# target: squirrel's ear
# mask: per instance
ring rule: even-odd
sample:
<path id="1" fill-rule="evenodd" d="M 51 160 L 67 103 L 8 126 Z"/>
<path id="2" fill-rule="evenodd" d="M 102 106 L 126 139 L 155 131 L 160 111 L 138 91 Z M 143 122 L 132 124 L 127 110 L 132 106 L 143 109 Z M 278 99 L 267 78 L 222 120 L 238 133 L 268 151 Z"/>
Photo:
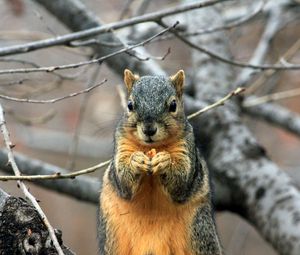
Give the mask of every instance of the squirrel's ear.
<path id="1" fill-rule="evenodd" d="M 185 75 L 183 70 L 179 70 L 175 75 L 171 76 L 170 75 L 170 79 L 174 86 L 177 94 L 179 98 L 180 97 L 181 97 L 183 93 L 183 88 L 185 80 Z"/>
<path id="2" fill-rule="evenodd" d="M 139 78 L 139 76 L 138 75 L 134 75 L 129 69 L 125 69 L 124 72 L 124 82 L 127 88 L 129 94 L 131 92 L 134 82 L 138 80 Z"/>

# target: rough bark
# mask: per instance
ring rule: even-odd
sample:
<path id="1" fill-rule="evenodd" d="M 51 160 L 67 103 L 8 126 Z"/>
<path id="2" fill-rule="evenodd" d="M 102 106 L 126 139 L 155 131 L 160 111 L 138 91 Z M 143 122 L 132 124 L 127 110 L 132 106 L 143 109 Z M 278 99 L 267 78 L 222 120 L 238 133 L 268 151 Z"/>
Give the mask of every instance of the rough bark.
<path id="1" fill-rule="evenodd" d="M 32 254 L 51 255 L 58 254 L 54 246 L 53 246 L 46 227 L 34 207 L 21 198 L 10 196 L 0 189 L 0 208 L 1 212 L 0 223 L 0 255 L 15 254 Z M 62 244 L 62 232 L 56 229 L 56 235 L 65 255 L 70 255 L 75 254 Z"/>
<path id="2" fill-rule="evenodd" d="M 257 229 L 277 250 L 281 254 L 299 254 L 300 246 L 300 193 L 290 178 L 269 159 L 264 150 L 257 142 L 253 135 L 241 121 L 237 102 L 231 101 L 223 107 L 211 112 L 196 121 L 200 128 L 199 137 L 205 137 L 202 141 L 208 141 L 206 149 L 207 159 L 210 167 L 219 181 L 225 183 L 231 187 L 231 210 L 235 211 L 252 223 Z M 197 51 L 192 51 L 193 68 L 197 71 L 194 75 L 196 98 L 210 101 L 220 94 L 231 91 L 233 82 L 232 67 L 216 61 Z M 192 31 L 196 28 L 223 24 L 215 8 L 208 8 L 204 11 L 198 10 L 187 16 L 187 24 Z M 230 57 L 227 47 L 228 43 L 225 34 L 220 32 L 213 35 L 207 35 L 200 37 L 194 37 L 190 40 L 197 45 L 209 45 L 210 49 L 222 54 L 223 56 Z"/>
<path id="3" fill-rule="evenodd" d="M 258 105 L 251 107 L 243 107 L 242 109 L 243 113 L 245 113 L 253 117 L 258 118 L 262 120 L 267 122 L 284 129 L 300 137 L 300 115 L 289 110 L 281 106 L 274 103 L 268 103 L 266 104 Z"/>

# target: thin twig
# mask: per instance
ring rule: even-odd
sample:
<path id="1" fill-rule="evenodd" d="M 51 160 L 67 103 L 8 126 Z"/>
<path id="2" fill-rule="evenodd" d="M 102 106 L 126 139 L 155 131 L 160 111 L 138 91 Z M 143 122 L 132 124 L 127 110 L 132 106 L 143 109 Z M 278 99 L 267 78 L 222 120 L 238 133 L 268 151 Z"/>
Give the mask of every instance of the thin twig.
<path id="1" fill-rule="evenodd" d="M 211 57 L 224 63 L 242 68 L 249 68 L 261 70 L 266 70 L 270 69 L 277 70 L 296 70 L 300 69 L 300 64 L 294 64 L 290 63 L 287 65 L 266 65 L 268 64 L 262 65 L 255 65 L 234 60 L 229 59 L 219 55 L 214 52 L 203 47 L 197 45 L 191 42 L 182 36 L 174 29 L 173 29 L 169 31 L 172 33 L 179 39 L 187 45 L 194 49 L 195 49 Z M 156 22 L 163 27 L 167 27 L 167 25 L 162 21 L 160 20 Z"/>
<path id="2" fill-rule="evenodd" d="M 5 74 L 21 73 L 42 72 L 52 72 L 57 70 L 61 70 L 73 68 L 77 68 L 83 66 L 96 63 L 101 63 L 105 60 L 109 58 L 125 52 L 141 46 L 143 46 L 147 44 L 157 37 L 162 35 L 170 30 L 175 28 L 179 23 L 180 22 L 176 22 L 173 26 L 167 28 L 143 41 L 137 44 L 131 46 L 125 47 L 117 51 L 102 57 L 95 59 L 86 61 L 78 62 L 80 63 L 71 64 L 56 66 L 44 67 L 36 68 L 16 69 L 4 70 L 0 70 L 0 75 Z"/>
<path id="3" fill-rule="evenodd" d="M 62 250 L 56 237 L 55 232 L 49 221 L 47 217 L 39 205 L 36 199 L 29 191 L 23 182 L 19 180 L 18 183 L 19 186 L 23 192 L 26 198 L 28 198 L 39 214 L 41 218 L 41 219 L 47 228 L 51 239 L 59 255 L 64 255 L 63 251 Z M 4 114 L 3 109 L 1 103 L 0 106 L 0 126 L 2 134 L 4 139 L 5 145 L 8 151 L 8 161 L 12 168 L 16 177 L 20 177 L 21 173 L 15 161 L 12 149 L 14 146 L 10 140 L 10 136 L 7 128 L 5 122 Z"/>
<path id="4" fill-rule="evenodd" d="M 138 52 L 133 53 L 128 51 L 129 52 L 125 52 L 129 55 L 136 58 L 140 61 L 147 61 L 151 59 L 154 60 L 160 61 L 164 61 L 166 58 L 171 52 L 171 48 L 169 47 L 164 55 L 160 56 L 140 56 L 138 55 L 142 55 Z"/>
<path id="5" fill-rule="evenodd" d="M 83 175 L 95 172 L 97 170 L 109 165 L 110 161 L 112 160 L 108 160 L 103 162 L 102 162 L 94 166 L 76 171 L 65 174 L 62 174 L 58 172 L 54 174 L 48 175 L 32 175 L 12 176 L 0 176 L 0 181 L 20 180 L 32 181 L 37 180 L 46 180 L 61 179 L 74 178 L 77 176 Z"/>
<path id="6" fill-rule="evenodd" d="M 98 39 L 99 38 L 91 38 L 93 39 L 89 39 L 81 41 L 74 41 L 70 42 L 70 47 L 89 47 L 96 44 L 96 45 L 108 47 L 119 47 L 123 46 L 123 44 L 118 42 L 110 42 Z M 130 43 L 131 46 L 134 43 Z"/>
<path id="7" fill-rule="evenodd" d="M 276 73 L 276 70 L 268 70 L 265 72 L 260 76 L 248 87 L 247 88 L 246 94 L 253 94 L 258 88 L 264 84 L 265 84 L 266 80 L 270 77 L 275 73 Z M 296 54 L 300 47 L 300 39 L 298 39 L 283 55 L 282 57 L 287 60 L 289 60 L 289 59 Z M 279 59 L 276 64 L 280 63 L 280 59 Z"/>
<path id="8" fill-rule="evenodd" d="M 42 67 L 34 62 L 26 60 L 11 58 L 2 58 L 1 60 L 0 58 L 0 62 L 10 62 L 19 63 L 25 65 L 29 65 L 33 67 L 34 68 L 40 68 Z M 80 73 L 82 72 L 78 73 L 69 75 L 65 75 L 54 72 L 52 72 L 52 75 L 59 77 L 60 79 L 71 80 L 75 79 L 82 74 Z"/>
<path id="9" fill-rule="evenodd" d="M 50 47 L 60 45 L 66 45 L 72 41 L 79 40 L 98 35 L 102 33 L 106 33 L 111 31 L 141 23 L 146 22 L 155 21 L 168 16 L 176 14 L 195 9 L 202 8 L 214 5 L 229 0 L 208 0 L 204 1 L 199 1 L 195 3 L 191 3 L 151 13 L 125 20 L 96 27 L 82 31 L 68 34 L 63 36 L 59 36 L 57 37 L 24 44 L 5 47 L 0 48 L 0 56 L 2 56 L 20 53 L 25 53 L 36 50 Z"/>
<path id="10" fill-rule="evenodd" d="M 258 105 L 250 107 L 244 107 L 242 108 L 242 112 L 251 116 L 255 118 L 256 119 L 260 119 L 264 121 L 296 135 L 298 137 L 300 137 L 300 115 L 286 108 L 274 103 L 266 103 L 264 104 Z"/>
<path id="11" fill-rule="evenodd" d="M 187 37 L 206 34 L 224 30 L 229 30 L 233 28 L 241 25 L 248 22 L 261 12 L 263 5 L 264 7 L 264 2 L 260 2 L 254 10 L 254 11 L 249 14 L 229 23 L 226 25 L 209 28 L 202 29 L 192 32 L 190 32 L 178 31 L 180 35 L 185 36 L 189 36 Z M 117 42 L 110 42 L 101 40 L 94 38 L 90 39 L 89 39 L 82 41 L 78 41 L 70 42 L 71 46 L 75 47 L 90 46 L 94 44 L 107 47 L 120 47 L 124 44 Z M 173 39 L 175 36 L 174 34 L 170 34 L 168 35 L 162 36 L 152 41 L 155 42 Z M 136 40 L 131 41 L 127 43 L 130 45 L 136 43 Z M 144 36 L 141 36 L 137 39 L 141 39 L 145 37 Z M 149 29 L 146 30 L 147 34 L 149 33 Z"/>
<path id="12" fill-rule="evenodd" d="M 49 33 L 40 32 L 34 31 L 19 30 L 14 31 L 10 30 L 9 31 L 5 30 L 1 31 L 0 38 L 2 40 L 11 40 L 15 41 L 19 40 L 24 41 L 32 41 L 45 40 L 49 39 Z M 88 53 L 81 49 L 75 49 L 68 46 L 66 46 L 62 45 L 64 51 L 69 51 L 77 55 L 87 57 Z M 8 55 L 12 55 L 14 54 L 10 54 Z"/>
<path id="13" fill-rule="evenodd" d="M 207 111 L 222 105 L 228 100 L 232 97 L 235 96 L 236 96 L 245 91 L 245 88 L 238 88 L 228 94 L 223 98 L 212 104 L 207 106 L 200 110 L 190 115 L 186 118 L 191 119 L 197 116 L 202 114 Z"/>
<path id="14" fill-rule="evenodd" d="M 249 59 L 249 64 L 258 65 L 263 63 L 266 56 L 269 50 L 270 44 L 272 40 L 276 35 L 280 29 L 282 24 L 282 20 L 281 18 L 282 14 L 282 10 L 281 6 L 274 5 L 274 6 L 271 10 L 270 8 L 268 19 L 264 29 L 264 31 L 250 60 Z M 243 86 L 247 83 L 254 73 L 254 70 L 248 69 L 244 69 L 239 75 L 235 82 L 235 87 Z"/>
<path id="15" fill-rule="evenodd" d="M 0 98 L 3 99 L 12 101 L 16 102 L 25 103 L 46 104 L 50 104 L 58 102 L 64 100 L 68 98 L 74 97 L 84 93 L 87 93 L 103 84 L 108 80 L 106 79 L 103 80 L 103 81 L 93 86 L 70 94 L 65 96 L 52 99 L 44 100 L 37 100 L 25 98 L 17 98 L 4 95 L 0 95 Z"/>
<path id="16" fill-rule="evenodd" d="M 258 15 L 262 10 L 265 3 L 262 0 L 256 7 L 253 12 L 236 20 L 229 23 L 225 25 L 221 26 L 214 27 L 210 28 L 201 29 L 197 31 L 191 32 L 180 32 L 178 33 L 182 36 L 186 36 L 191 37 L 189 36 L 194 36 L 212 33 L 224 30 L 229 30 L 233 28 L 241 25 L 246 23 Z M 167 39 L 171 39 L 166 37 L 174 37 L 174 35 L 169 35 L 161 38 L 162 40 Z"/>
<path id="17" fill-rule="evenodd" d="M 243 107 L 250 107 L 261 104 L 278 100 L 300 96 L 300 88 L 296 88 L 298 89 L 295 89 L 284 91 L 266 95 L 265 96 L 253 98 L 251 97 L 243 102 Z"/>

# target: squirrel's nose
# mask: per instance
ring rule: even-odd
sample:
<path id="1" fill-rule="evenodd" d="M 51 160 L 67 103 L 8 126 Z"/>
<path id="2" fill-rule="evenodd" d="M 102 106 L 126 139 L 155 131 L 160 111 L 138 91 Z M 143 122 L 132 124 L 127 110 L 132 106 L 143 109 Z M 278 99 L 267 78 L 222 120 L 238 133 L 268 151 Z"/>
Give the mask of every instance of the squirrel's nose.
<path id="1" fill-rule="evenodd" d="M 152 136 L 156 134 L 157 130 L 157 129 L 156 127 L 151 125 L 152 126 L 146 125 L 142 130 L 144 134 L 148 136 Z"/>

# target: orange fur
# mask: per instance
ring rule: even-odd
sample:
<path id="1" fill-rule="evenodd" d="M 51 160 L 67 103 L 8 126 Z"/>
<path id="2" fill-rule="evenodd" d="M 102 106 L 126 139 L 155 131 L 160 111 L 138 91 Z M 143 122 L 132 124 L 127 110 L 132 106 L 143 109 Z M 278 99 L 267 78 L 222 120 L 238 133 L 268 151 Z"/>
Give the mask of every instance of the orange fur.
<path id="1" fill-rule="evenodd" d="M 164 255 L 176 254 L 177 255 L 192 255 L 189 226 L 192 226 L 192 222 L 197 209 L 200 203 L 204 202 L 204 197 L 199 197 L 192 199 L 186 204 L 178 204 L 174 203 L 164 190 L 159 180 L 159 176 L 143 176 L 141 183 L 135 196 L 130 201 L 120 198 L 109 181 L 106 173 L 103 182 L 103 189 L 101 195 L 101 205 L 109 232 L 108 237 L 109 243 L 113 243 L 113 255 L 143 255 L 147 254 Z M 162 145 L 153 147 L 153 145 L 145 146 L 132 139 L 123 136 L 118 141 L 118 158 L 124 160 L 129 164 L 129 159 L 131 154 L 136 151 L 148 152 L 150 146 L 158 153 L 164 151 L 170 153 L 172 160 L 172 164 L 182 164 L 182 153 L 186 150 L 184 140 L 166 142 Z"/>
<path id="2" fill-rule="evenodd" d="M 162 190 L 157 177 L 153 176 L 145 176 L 141 186 L 137 194 L 131 202 L 123 199 L 118 196 L 106 178 L 104 178 L 104 185 L 101 199 L 102 209 L 106 216 L 108 227 L 111 231 L 112 238 L 115 240 L 116 248 L 116 255 L 142 255 L 146 254 L 165 255 L 173 254 L 180 255 L 192 255 L 191 248 L 189 245 L 189 226 L 191 226 L 195 211 L 199 204 L 193 203 L 182 205 L 175 204 L 169 200 Z"/>

